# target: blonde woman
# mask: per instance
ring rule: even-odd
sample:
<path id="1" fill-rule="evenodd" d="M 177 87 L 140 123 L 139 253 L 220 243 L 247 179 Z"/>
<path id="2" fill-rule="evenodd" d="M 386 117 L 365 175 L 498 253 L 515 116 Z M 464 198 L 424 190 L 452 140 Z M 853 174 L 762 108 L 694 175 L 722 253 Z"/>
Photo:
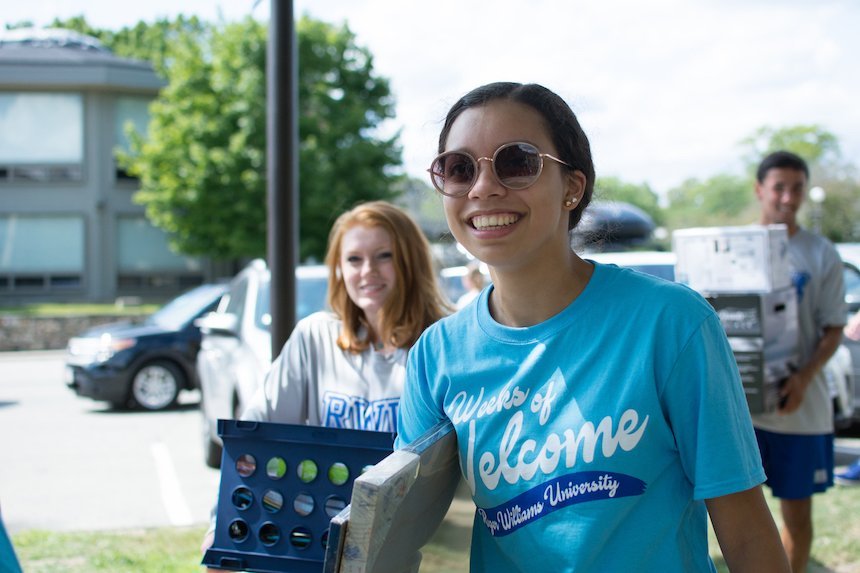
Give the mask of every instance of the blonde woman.
<path id="1" fill-rule="evenodd" d="M 400 397 L 404 383 L 407 351 L 425 329 L 451 310 L 439 289 L 433 268 L 429 245 L 416 223 L 402 210 L 386 202 L 376 201 L 359 205 L 338 217 L 329 235 L 326 263 L 329 267 L 328 304 L 331 310 L 314 313 L 298 322 L 272 367 L 264 383 L 241 416 L 244 420 L 299 424 L 390 432 L 395 432 Z M 202 546 L 204 551 L 211 546 L 214 536 L 214 520 Z"/>
<path id="2" fill-rule="evenodd" d="M 398 405 L 404 382 L 407 351 L 425 328 L 446 314 L 449 309 L 437 286 L 429 246 L 416 223 L 402 210 L 384 201 L 363 203 L 337 218 L 330 233 L 326 263 L 330 270 L 328 296 L 329 311 L 315 313 L 299 322 L 273 365 L 265 383 L 242 415 L 242 419 L 394 432 Z"/>

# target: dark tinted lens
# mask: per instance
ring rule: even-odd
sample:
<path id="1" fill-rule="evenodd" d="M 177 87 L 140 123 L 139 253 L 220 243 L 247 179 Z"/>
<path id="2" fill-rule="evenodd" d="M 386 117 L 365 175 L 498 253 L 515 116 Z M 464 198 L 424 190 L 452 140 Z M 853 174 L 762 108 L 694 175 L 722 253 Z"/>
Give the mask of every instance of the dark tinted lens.
<path id="1" fill-rule="evenodd" d="M 516 143 L 500 149 L 495 157 L 493 164 L 497 177 L 502 184 L 511 189 L 523 189 L 533 184 L 539 175 L 541 168 L 541 158 L 537 149 L 529 144 Z"/>
<path id="2" fill-rule="evenodd" d="M 434 184 L 439 190 L 447 194 L 456 195 L 466 193 L 471 186 L 475 176 L 475 164 L 470 156 L 456 152 L 442 155 L 436 159 L 431 167 L 431 172 Z"/>

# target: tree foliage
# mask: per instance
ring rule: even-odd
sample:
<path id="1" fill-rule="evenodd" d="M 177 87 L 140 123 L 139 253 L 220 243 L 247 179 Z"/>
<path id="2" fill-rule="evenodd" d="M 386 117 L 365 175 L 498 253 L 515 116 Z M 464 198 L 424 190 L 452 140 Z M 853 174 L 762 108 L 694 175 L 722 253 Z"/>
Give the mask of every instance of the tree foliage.
<path id="1" fill-rule="evenodd" d="M 769 153 L 779 150 L 791 151 L 804 158 L 810 166 L 834 167 L 838 163 L 841 154 L 837 137 L 819 125 L 796 125 L 777 128 L 766 126 L 760 127 L 749 136 L 743 139 L 740 144 L 744 151 L 743 160 L 753 175 L 759 162 Z"/>
<path id="2" fill-rule="evenodd" d="M 448 227 L 441 196 L 428 182 L 427 178 L 404 177 L 396 186 L 399 195 L 396 203 L 409 213 L 413 215 L 425 234 L 431 242 L 450 242 L 454 240 Z"/>
<path id="3" fill-rule="evenodd" d="M 860 240 L 860 226 L 856 223 L 860 218 L 860 191 L 854 166 L 842 160 L 838 138 L 819 125 L 794 125 L 778 128 L 765 126 L 757 129 L 741 141 L 742 158 L 746 166 L 746 176 L 742 177 L 728 174 L 718 174 L 704 180 L 690 179 L 667 193 L 668 206 L 665 212 L 667 226 L 671 229 L 696 226 L 731 225 L 749 224 L 759 220 L 760 208 L 754 194 L 755 172 L 760 160 L 769 153 L 778 150 L 792 151 L 805 159 L 810 166 L 810 185 L 824 188 L 827 196 L 820 208 L 808 200 L 799 215 L 801 224 L 810 228 L 820 225 L 822 233 L 835 242 Z"/>
<path id="4" fill-rule="evenodd" d="M 669 204 L 666 214 L 667 226 L 672 229 L 700 226 L 717 226 L 753 223 L 756 219 L 757 210 L 751 179 L 727 174 L 721 174 L 710 177 L 706 180 L 688 179 L 679 186 L 669 191 L 667 195 Z"/>
<path id="5" fill-rule="evenodd" d="M 224 258 L 264 256 L 266 251 L 265 110 L 265 27 L 252 19 L 213 30 L 209 42 L 202 42 L 193 34 L 182 34 L 169 44 L 167 54 L 171 61 L 166 69 L 168 84 L 150 108 L 151 118 L 147 136 L 132 138 L 132 154 L 122 158 L 129 172 L 140 178 L 141 187 L 135 199 L 145 205 L 149 220 L 167 232 L 174 247 L 183 253 Z"/>
<path id="6" fill-rule="evenodd" d="M 138 198 L 146 204 L 149 218 L 167 231 L 179 252 L 226 258 L 260 256 L 265 253 L 265 27 L 252 21 L 215 26 L 181 16 L 113 31 L 94 29 L 80 16 L 53 24 L 95 36 L 118 55 L 148 60 L 170 83 L 153 106 L 149 139 L 137 139 L 134 155 L 126 158 L 129 170 L 139 175 L 143 184 Z M 330 225 L 338 213 L 361 200 L 396 198 L 400 193 L 415 194 L 405 201 L 420 213 L 429 212 L 428 224 L 438 235 L 441 221 L 438 200 L 417 201 L 422 184 L 397 174 L 400 161 L 399 133 L 380 139 L 377 128 L 395 112 L 388 81 L 374 74 L 372 54 L 358 45 L 349 29 L 303 18 L 297 24 L 299 71 L 300 258 L 322 258 Z M 855 166 L 842 158 L 837 137 L 819 124 L 759 127 L 740 142 L 741 157 L 748 171 L 742 176 L 724 173 L 688 179 L 665 195 L 668 205 L 661 209 L 656 193 L 646 184 L 633 184 L 617 178 L 600 178 L 596 183 L 596 199 L 630 202 L 650 214 L 656 223 L 672 229 L 703 225 L 737 225 L 758 221 L 759 208 L 753 192 L 755 166 L 768 152 L 784 148 L 805 157 L 811 168 L 810 184 L 820 186 L 827 192 L 819 214 L 809 200 L 800 216 L 805 227 L 819 221 L 824 234 L 835 241 L 860 241 L 860 184 Z"/>
<path id="7" fill-rule="evenodd" d="M 616 177 L 598 177 L 595 183 L 595 200 L 626 202 L 637 206 L 649 215 L 657 226 L 663 225 L 664 221 L 663 212 L 659 204 L 659 199 L 656 193 L 645 183 L 639 184 L 627 183 Z"/>
<path id="8" fill-rule="evenodd" d="M 82 15 L 63 20 L 55 19 L 51 26 L 73 30 L 98 39 L 117 56 L 147 61 L 151 63 L 156 72 L 163 76 L 167 76 L 167 70 L 172 60 L 170 54 L 172 44 L 182 38 L 191 38 L 197 41 L 204 41 L 210 29 L 209 25 L 194 16 L 188 17 L 180 15 L 173 20 L 162 18 L 150 23 L 142 21 L 131 27 L 127 27 L 117 31 L 93 28 Z"/>
<path id="9" fill-rule="evenodd" d="M 299 129 L 300 137 L 299 164 L 302 241 L 301 255 L 322 257 L 326 247 L 328 231 L 337 215 L 360 201 L 378 199 L 393 200 L 397 195 L 395 184 L 399 178 L 391 169 L 401 163 L 401 148 L 397 142 L 399 133 L 382 140 L 375 136 L 376 127 L 386 119 L 394 116 L 394 102 L 387 79 L 376 77 L 373 71 L 373 58 L 368 50 L 356 45 L 354 36 L 346 26 L 336 27 L 304 17 L 297 24 L 299 68 Z"/>
<path id="10" fill-rule="evenodd" d="M 779 128 L 762 127 L 740 143 L 748 150 L 745 155 L 749 169 L 753 173 L 760 159 L 770 152 L 782 149 L 794 152 L 806 160 L 810 169 L 810 185 L 820 187 L 825 190 L 826 198 L 819 207 L 807 199 L 800 215 L 801 224 L 810 228 L 820 227 L 822 233 L 835 242 L 860 241 L 860 227 L 857 223 L 860 219 L 860 185 L 854 165 L 843 160 L 838 139 L 835 135 L 818 125 L 796 125 Z"/>
<path id="11" fill-rule="evenodd" d="M 813 184 L 821 187 L 825 190 L 826 196 L 820 207 L 820 212 L 817 211 L 818 207 L 808 199 L 801 213 L 801 224 L 809 228 L 820 226 L 820 232 L 834 242 L 860 242 L 860 185 L 856 176 L 836 176 L 824 173 L 813 179 Z"/>
<path id="12" fill-rule="evenodd" d="M 149 60 L 168 83 L 151 106 L 148 134 L 132 137 L 132 152 L 120 158 L 125 168 L 142 181 L 136 200 L 145 205 L 148 219 L 167 232 L 173 247 L 180 253 L 226 259 L 264 256 L 266 252 L 266 26 L 249 18 L 240 22 L 211 25 L 190 17 L 144 23 L 115 32 L 93 29 L 80 17 L 55 24 L 95 36 L 118 55 Z M 394 102 L 387 79 L 375 74 L 371 52 L 357 45 L 347 26 L 337 27 L 305 17 L 297 23 L 299 115 L 300 258 L 323 257 L 333 218 L 359 201 L 396 198 L 401 156 L 397 132 L 386 139 L 376 137 L 380 124 L 394 115 Z"/>

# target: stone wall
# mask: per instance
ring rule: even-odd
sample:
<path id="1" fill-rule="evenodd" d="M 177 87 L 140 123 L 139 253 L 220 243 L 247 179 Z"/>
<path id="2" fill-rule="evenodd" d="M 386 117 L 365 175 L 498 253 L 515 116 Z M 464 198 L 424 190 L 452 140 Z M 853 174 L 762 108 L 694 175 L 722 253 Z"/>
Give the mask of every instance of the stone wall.
<path id="1" fill-rule="evenodd" d="M 79 334 L 90 327 L 117 321 L 129 321 L 143 318 L 128 315 L 120 316 L 101 315 L 97 316 L 28 317 L 9 315 L 0 315 L 0 351 L 27 350 L 49 350 L 65 348 L 69 339 Z"/>

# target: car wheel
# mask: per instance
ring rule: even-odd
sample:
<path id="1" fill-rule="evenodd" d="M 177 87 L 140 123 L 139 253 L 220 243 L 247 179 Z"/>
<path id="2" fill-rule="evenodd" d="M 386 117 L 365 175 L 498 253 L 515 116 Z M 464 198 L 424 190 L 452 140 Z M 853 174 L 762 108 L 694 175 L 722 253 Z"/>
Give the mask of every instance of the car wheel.
<path id="1" fill-rule="evenodd" d="M 131 387 L 131 397 L 136 404 L 147 410 L 162 410 L 174 404 L 184 383 L 184 376 L 177 366 L 167 361 L 155 361 L 146 364 L 139 369 L 133 377 Z"/>

